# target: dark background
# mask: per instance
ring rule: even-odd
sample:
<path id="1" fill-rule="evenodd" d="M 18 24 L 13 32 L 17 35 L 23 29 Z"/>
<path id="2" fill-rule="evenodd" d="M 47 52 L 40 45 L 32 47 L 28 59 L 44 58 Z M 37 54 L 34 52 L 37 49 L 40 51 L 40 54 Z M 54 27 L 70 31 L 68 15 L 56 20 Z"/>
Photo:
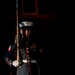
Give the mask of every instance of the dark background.
<path id="1" fill-rule="evenodd" d="M 38 0 L 38 15 L 22 15 L 22 7 L 21 0 L 19 0 L 19 22 L 20 22 L 28 20 L 33 22 L 34 24 L 33 28 L 33 32 L 34 36 L 33 37 L 36 41 L 42 48 L 43 49 L 42 64 L 42 69 L 44 73 L 44 75 L 52 75 L 57 74 L 61 75 L 62 74 L 66 74 L 67 71 L 67 75 L 74 75 L 75 73 L 75 64 L 74 60 L 75 54 L 74 56 L 74 51 L 73 47 L 75 45 L 71 42 L 75 41 L 72 39 L 74 38 L 73 33 L 74 29 L 73 31 L 71 24 L 73 24 L 72 19 L 70 18 L 72 14 L 72 12 L 70 14 L 70 10 L 72 11 L 71 6 L 70 8 L 65 6 L 65 2 L 63 1 L 57 1 L 51 0 L 53 1 L 47 0 Z M 0 73 L 8 73 L 10 72 L 9 67 L 6 63 L 3 58 L 3 56 L 9 45 L 13 43 L 14 41 L 16 26 L 16 5 L 15 7 L 16 3 L 15 0 L 3 0 L 1 1 L 0 2 Z M 31 0 L 33 1 L 35 0 Z M 70 27 L 69 25 L 70 23 Z"/>

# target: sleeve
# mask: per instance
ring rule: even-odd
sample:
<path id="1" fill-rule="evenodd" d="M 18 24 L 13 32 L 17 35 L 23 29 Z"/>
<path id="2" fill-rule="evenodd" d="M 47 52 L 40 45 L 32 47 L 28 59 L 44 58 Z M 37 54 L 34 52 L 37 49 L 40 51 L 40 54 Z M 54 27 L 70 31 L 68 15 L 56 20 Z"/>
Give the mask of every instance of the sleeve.
<path id="1" fill-rule="evenodd" d="M 4 55 L 4 59 L 9 66 L 11 67 L 12 65 L 12 61 L 13 61 L 10 57 L 11 54 L 15 47 L 14 43 L 13 45 L 10 45 Z"/>

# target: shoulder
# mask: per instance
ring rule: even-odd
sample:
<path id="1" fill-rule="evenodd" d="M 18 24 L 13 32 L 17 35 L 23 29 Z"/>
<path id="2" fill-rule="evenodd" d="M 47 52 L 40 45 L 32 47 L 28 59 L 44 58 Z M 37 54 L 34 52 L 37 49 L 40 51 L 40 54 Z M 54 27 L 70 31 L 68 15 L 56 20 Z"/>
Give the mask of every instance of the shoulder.
<path id="1" fill-rule="evenodd" d="M 14 47 L 15 49 L 16 44 L 14 43 L 10 45 L 9 44 L 8 51 L 9 53 Z"/>
<path id="2" fill-rule="evenodd" d="M 8 53 L 11 49 L 11 45 L 12 46 L 11 44 L 8 48 Z"/>

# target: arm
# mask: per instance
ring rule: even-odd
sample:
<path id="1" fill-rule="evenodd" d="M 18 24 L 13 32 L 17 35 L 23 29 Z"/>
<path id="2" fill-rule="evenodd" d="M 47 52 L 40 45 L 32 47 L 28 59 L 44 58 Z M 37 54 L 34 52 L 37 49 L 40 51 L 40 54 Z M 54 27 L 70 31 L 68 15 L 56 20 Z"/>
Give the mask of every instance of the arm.
<path id="1" fill-rule="evenodd" d="M 15 49 L 15 44 L 11 44 L 13 45 L 10 45 L 7 51 L 6 51 L 4 55 L 4 59 L 11 68 L 13 60 L 11 57 L 12 53 Z"/>

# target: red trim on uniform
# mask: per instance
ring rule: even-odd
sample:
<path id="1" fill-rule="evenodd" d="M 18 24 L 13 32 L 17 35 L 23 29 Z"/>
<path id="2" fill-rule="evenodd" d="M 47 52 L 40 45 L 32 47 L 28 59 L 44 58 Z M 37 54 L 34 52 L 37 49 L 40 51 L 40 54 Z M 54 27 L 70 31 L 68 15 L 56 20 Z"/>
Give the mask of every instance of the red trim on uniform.
<path id="1" fill-rule="evenodd" d="M 11 44 L 8 49 L 8 53 L 11 49 Z"/>
<path id="2" fill-rule="evenodd" d="M 30 48 L 26 48 L 26 55 L 28 60 L 28 55 L 29 51 L 28 53 L 29 49 Z M 30 75 L 32 75 L 32 74 L 30 66 L 30 62 L 28 62 L 28 66 L 30 71 Z"/>

